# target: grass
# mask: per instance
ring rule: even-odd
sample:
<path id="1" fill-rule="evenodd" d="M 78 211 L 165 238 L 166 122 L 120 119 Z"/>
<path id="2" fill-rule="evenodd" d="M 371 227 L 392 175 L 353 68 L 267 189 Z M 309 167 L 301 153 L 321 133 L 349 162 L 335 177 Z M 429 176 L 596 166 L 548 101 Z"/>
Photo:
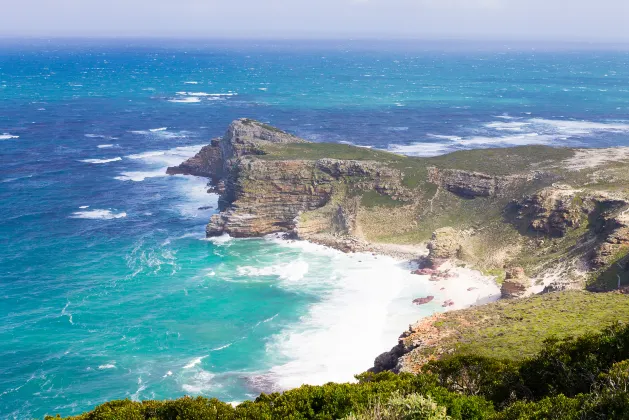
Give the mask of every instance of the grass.
<path id="1" fill-rule="evenodd" d="M 552 165 L 573 156 L 573 150 L 565 148 L 556 148 L 545 146 L 522 146 L 520 147 L 458 151 L 445 155 L 426 159 L 428 165 L 444 168 L 481 172 L 494 175 L 507 175 Z"/>
<path id="2" fill-rule="evenodd" d="M 389 208 L 402 206 L 406 204 L 406 203 L 402 201 L 396 200 L 386 195 L 381 194 L 374 190 L 370 190 L 363 193 L 361 199 L 361 203 L 364 207 L 369 208 L 378 207 L 384 207 Z"/>
<path id="3" fill-rule="evenodd" d="M 333 143 L 268 143 L 261 146 L 266 155 L 259 156 L 261 159 L 270 160 L 316 160 L 325 158 L 355 160 L 372 160 L 385 163 L 402 161 L 412 159 L 407 157 L 384 151 L 343 144 Z"/>
<path id="4" fill-rule="evenodd" d="M 544 340 L 552 337 L 561 338 L 581 335 L 599 330 L 604 326 L 629 317 L 629 296 L 616 293 L 593 293 L 577 291 L 567 291 L 508 301 L 503 301 L 459 311 L 445 313 L 435 324 L 442 338 L 439 343 L 439 347 L 428 347 L 421 350 L 422 359 L 437 354 L 471 355 L 518 360 L 535 355 L 542 347 Z"/>

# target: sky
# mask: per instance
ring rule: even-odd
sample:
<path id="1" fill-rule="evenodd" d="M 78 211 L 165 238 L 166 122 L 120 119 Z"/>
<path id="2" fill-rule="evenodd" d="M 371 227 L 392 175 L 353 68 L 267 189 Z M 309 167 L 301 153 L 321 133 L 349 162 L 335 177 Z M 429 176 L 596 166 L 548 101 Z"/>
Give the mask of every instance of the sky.
<path id="1" fill-rule="evenodd" d="M 356 37 L 449 39 L 530 40 L 542 40 L 588 42 L 629 42 L 629 0 L 0 0 L 0 37 L 169 37 L 232 38 L 334 38 Z"/>

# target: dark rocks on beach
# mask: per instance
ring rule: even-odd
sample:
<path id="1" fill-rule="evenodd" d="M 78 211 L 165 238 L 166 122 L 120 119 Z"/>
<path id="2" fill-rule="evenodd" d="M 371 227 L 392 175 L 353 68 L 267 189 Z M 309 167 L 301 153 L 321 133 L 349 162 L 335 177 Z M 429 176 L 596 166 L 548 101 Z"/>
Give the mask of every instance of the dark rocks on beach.
<path id="1" fill-rule="evenodd" d="M 421 275 L 432 275 L 436 273 L 436 270 L 429 268 L 421 268 L 423 269 L 419 269 L 412 272 L 412 274 Z"/>
<path id="2" fill-rule="evenodd" d="M 209 210 L 215 208 L 212 206 L 201 206 L 203 207 L 199 207 L 198 210 Z"/>
<path id="3" fill-rule="evenodd" d="M 430 302 L 434 299 L 434 296 L 429 296 L 425 297 L 419 298 L 413 300 L 413 303 L 417 305 L 421 305 L 426 304 Z"/>
<path id="4" fill-rule="evenodd" d="M 450 299 L 447 300 L 443 302 L 442 307 L 449 307 L 454 305 L 454 302 Z"/>

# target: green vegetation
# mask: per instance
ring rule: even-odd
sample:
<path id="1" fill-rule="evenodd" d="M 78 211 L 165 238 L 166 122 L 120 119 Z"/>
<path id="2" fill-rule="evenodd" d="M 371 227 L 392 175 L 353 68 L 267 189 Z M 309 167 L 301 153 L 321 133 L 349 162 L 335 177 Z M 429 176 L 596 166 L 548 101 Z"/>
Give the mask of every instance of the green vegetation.
<path id="1" fill-rule="evenodd" d="M 261 145 L 263 150 L 266 154 L 258 158 L 269 160 L 314 160 L 326 158 L 330 158 L 344 160 L 372 160 L 385 163 L 412 160 L 414 159 L 384 151 L 343 144 L 333 143 L 266 143 Z"/>
<path id="2" fill-rule="evenodd" d="M 556 148 L 545 146 L 522 146 L 510 148 L 483 149 L 459 151 L 448 154 L 427 159 L 427 165 L 453 169 L 481 172 L 494 175 L 508 175 L 520 172 L 553 165 L 573 156 L 573 150 L 566 148 Z"/>
<path id="3" fill-rule="evenodd" d="M 425 347 L 422 356 L 454 353 L 458 355 L 472 355 L 510 360 L 519 360 L 532 356 L 541 350 L 546 339 L 579 336 L 596 331 L 603 325 L 607 325 L 621 319 L 629 319 L 629 296 L 615 293 L 593 293 L 576 291 L 539 295 L 513 301 L 501 301 L 460 311 L 448 312 L 435 324 L 443 338 L 439 342 L 439 347 Z"/>
<path id="4" fill-rule="evenodd" d="M 389 196 L 381 194 L 375 190 L 365 191 L 362 195 L 361 203 L 364 207 L 369 208 L 377 207 L 377 206 L 390 208 L 393 207 L 399 207 L 408 203 L 394 199 Z"/>
<path id="5" fill-rule="evenodd" d="M 357 376 L 358 382 L 354 384 L 328 384 L 321 386 L 304 386 L 284 393 L 262 394 L 254 401 L 247 401 L 235 407 L 215 399 L 197 398 L 184 398 L 173 401 L 113 401 L 99 406 L 90 412 L 71 419 L 78 420 L 188 420 L 215 419 L 219 420 L 295 419 L 399 420 L 478 419 L 511 420 L 520 419 L 629 419 L 629 325 L 615 324 L 600 332 L 587 334 L 579 338 L 554 339 L 546 341 L 541 349 L 535 356 L 516 362 L 493 357 L 471 356 L 455 356 L 428 364 L 420 375 L 384 373 L 376 374 L 368 373 Z"/>

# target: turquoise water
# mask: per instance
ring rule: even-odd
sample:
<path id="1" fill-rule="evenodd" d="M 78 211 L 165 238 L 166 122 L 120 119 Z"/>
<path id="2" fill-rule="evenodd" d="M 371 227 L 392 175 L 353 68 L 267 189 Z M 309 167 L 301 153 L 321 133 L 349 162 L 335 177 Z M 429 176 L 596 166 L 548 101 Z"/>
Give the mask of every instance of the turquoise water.
<path id="1" fill-rule="evenodd" d="M 316 141 L 341 141 L 418 155 L 429 155 L 463 148 L 533 144 L 593 146 L 628 145 L 629 54 L 608 52 L 446 52 L 411 44 L 372 47 L 350 43 L 249 45 L 236 43 L 151 45 L 87 43 L 6 43 L 0 46 L 0 235 L 0 315 L 0 418 L 27 418 L 51 413 L 74 414 L 114 398 L 146 399 L 205 394 L 233 402 L 256 396 L 258 392 L 332 380 L 343 381 L 368 368 L 376 355 L 390 347 L 408 323 L 442 308 L 436 304 L 418 308 L 409 303 L 429 287 L 399 262 L 365 255 L 348 256 L 312 245 L 269 238 L 253 240 L 203 239 L 204 226 L 216 205 L 216 197 L 205 192 L 205 179 L 165 176 L 164 169 L 192 155 L 212 137 L 222 134 L 230 121 L 241 116 L 260 119 Z"/>

